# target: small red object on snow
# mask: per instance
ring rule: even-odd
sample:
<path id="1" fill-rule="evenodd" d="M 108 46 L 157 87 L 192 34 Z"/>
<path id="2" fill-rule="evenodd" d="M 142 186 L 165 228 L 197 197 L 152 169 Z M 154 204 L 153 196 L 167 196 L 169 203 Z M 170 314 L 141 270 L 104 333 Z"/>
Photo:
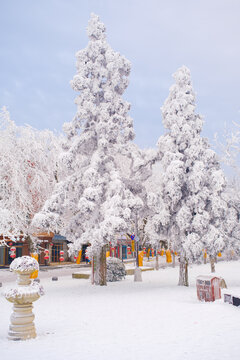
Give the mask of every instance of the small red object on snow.
<path id="1" fill-rule="evenodd" d="M 11 258 L 15 258 L 16 256 L 16 254 L 14 252 L 10 254 L 10 256 Z"/>
<path id="2" fill-rule="evenodd" d="M 221 290 L 220 285 L 221 279 L 218 277 L 210 275 L 205 275 L 203 276 L 198 276 L 197 279 L 196 283 L 197 287 L 197 295 L 199 300 L 202 301 L 208 302 L 210 301 L 214 301 L 221 298 Z"/>
<path id="3" fill-rule="evenodd" d="M 60 255 L 64 255 L 64 251 L 62 249 L 60 252 Z"/>
<path id="4" fill-rule="evenodd" d="M 16 247 L 12 246 L 10 249 L 11 252 L 15 252 L 16 251 Z"/>
<path id="5" fill-rule="evenodd" d="M 49 254 L 49 250 L 47 249 L 44 250 L 45 254 Z"/>
<path id="6" fill-rule="evenodd" d="M 61 262 L 64 261 L 64 257 L 61 256 L 59 259 Z"/>

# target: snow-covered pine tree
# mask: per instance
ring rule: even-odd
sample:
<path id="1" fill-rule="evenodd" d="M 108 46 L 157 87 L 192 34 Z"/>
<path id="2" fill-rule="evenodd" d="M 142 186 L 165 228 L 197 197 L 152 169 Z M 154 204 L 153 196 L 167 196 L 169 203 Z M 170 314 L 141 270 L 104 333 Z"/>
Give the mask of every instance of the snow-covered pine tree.
<path id="1" fill-rule="evenodd" d="M 36 212 L 40 210 L 46 200 L 50 195 L 56 182 L 57 160 L 59 144 L 59 139 L 51 132 L 47 130 L 39 131 L 29 126 L 17 126 L 10 118 L 9 112 L 4 107 L 0 113 L 0 164 L 1 168 L 0 177 L 0 233 L 3 237 L 2 245 L 7 245 L 5 239 L 20 240 L 20 236 L 26 238 L 32 235 L 30 227 L 31 219 Z"/>
<path id="2" fill-rule="evenodd" d="M 167 237 L 173 250 L 178 252 L 180 259 L 179 285 L 188 286 L 188 262 L 197 260 L 202 254 L 203 249 L 206 248 L 209 255 L 213 257 L 224 248 L 224 235 L 221 228 L 221 224 L 224 220 L 226 205 L 220 197 L 225 188 L 225 179 L 214 151 L 210 149 L 208 141 L 201 136 L 203 121 L 199 115 L 195 113 L 195 97 L 191 82 L 190 72 L 188 68 L 183 65 L 174 75 L 176 83 L 170 89 L 170 93 L 162 108 L 163 124 L 169 130 L 165 135 L 160 137 L 158 143 L 160 159 L 163 170 L 162 183 L 159 193 L 159 207 L 152 219 L 152 225 L 156 233 Z"/>
<path id="3" fill-rule="evenodd" d="M 69 175 L 65 180 L 58 184 L 53 195 L 46 203 L 43 209 L 35 218 L 33 224 L 41 228 L 46 228 L 59 231 L 71 241 L 70 252 L 79 249 L 83 243 L 90 243 L 89 253 L 94 260 L 94 284 L 106 285 L 106 261 L 105 250 L 110 241 L 114 245 L 117 234 L 127 230 L 132 207 L 135 203 L 134 197 L 122 180 L 122 174 L 118 171 L 117 156 L 134 136 L 132 120 L 128 113 L 131 105 L 122 99 L 122 95 L 128 84 L 127 78 L 130 73 L 130 62 L 118 53 L 113 51 L 106 40 L 105 27 L 97 15 L 92 14 L 87 29 L 89 42 L 86 48 L 77 52 L 77 73 L 71 82 L 72 88 L 79 93 L 75 101 L 77 105 L 77 113 L 71 122 L 63 125 L 67 136 L 63 158 L 69 169 Z"/>

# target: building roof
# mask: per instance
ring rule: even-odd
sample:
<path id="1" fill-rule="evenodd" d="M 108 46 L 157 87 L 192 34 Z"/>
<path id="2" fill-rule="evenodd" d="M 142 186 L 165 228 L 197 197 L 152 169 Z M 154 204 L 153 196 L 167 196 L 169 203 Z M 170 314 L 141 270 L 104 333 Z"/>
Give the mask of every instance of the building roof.
<path id="1" fill-rule="evenodd" d="M 66 237 L 63 236 L 58 234 L 55 234 L 52 240 L 63 241 L 67 241 Z"/>

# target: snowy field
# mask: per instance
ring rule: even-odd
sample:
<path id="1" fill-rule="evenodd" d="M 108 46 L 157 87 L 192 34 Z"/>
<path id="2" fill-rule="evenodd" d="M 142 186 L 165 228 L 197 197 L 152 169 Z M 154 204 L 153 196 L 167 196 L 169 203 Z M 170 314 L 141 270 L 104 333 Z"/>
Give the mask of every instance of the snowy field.
<path id="1" fill-rule="evenodd" d="M 128 276 L 121 282 L 109 283 L 107 287 L 92 286 L 88 280 L 72 279 L 70 274 L 72 269 L 58 270 L 59 282 L 54 282 L 44 273 L 40 273 L 41 283 L 44 287 L 46 294 L 34 304 L 35 322 L 38 335 L 36 339 L 23 342 L 12 342 L 7 340 L 7 335 L 12 305 L 1 295 L 0 302 L 1 325 L 0 330 L 0 358 L 24 360 L 36 359 L 77 360 L 141 360 L 145 359 L 192 360 L 220 360 L 227 359 L 235 360 L 240 359 L 240 308 L 224 303 L 222 299 L 212 303 L 202 303 L 197 300 L 195 282 L 196 275 L 209 273 L 210 264 L 205 265 L 195 265 L 189 269 L 190 283 L 190 288 L 176 286 L 178 279 L 178 268 L 174 269 L 170 267 L 156 271 L 148 271 L 143 273 L 143 283 L 133 283 L 133 276 Z M 231 291 L 240 294 L 240 260 L 230 262 L 220 262 L 216 265 L 217 273 L 223 277 Z M 3 283 L 3 291 L 7 284 L 2 280 L 6 271 L 0 270 L 0 279 Z M 49 277 L 54 273 L 49 272 Z"/>

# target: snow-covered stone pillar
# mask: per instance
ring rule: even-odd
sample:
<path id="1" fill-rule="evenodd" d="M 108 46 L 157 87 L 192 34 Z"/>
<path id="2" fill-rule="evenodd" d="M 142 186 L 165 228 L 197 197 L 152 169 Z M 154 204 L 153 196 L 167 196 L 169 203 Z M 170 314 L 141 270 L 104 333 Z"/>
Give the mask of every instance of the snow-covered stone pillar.
<path id="1" fill-rule="evenodd" d="M 33 321 L 35 317 L 32 311 L 33 306 L 32 303 L 38 299 L 43 293 L 42 285 L 41 287 L 38 283 L 33 282 L 30 278 L 31 273 L 39 269 L 39 265 L 37 261 L 33 258 L 29 256 L 25 256 L 14 259 L 10 266 L 10 271 L 14 271 L 17 275 L 17 287 L 10 289 L 5 292 L 5 298 L 9 301 L 13 303 L 13 312 L 10 319 L 11 323 L 9 327 L 8 339 L 13 340 L 24 340 L 36 337 L 35 325 Z"/>

